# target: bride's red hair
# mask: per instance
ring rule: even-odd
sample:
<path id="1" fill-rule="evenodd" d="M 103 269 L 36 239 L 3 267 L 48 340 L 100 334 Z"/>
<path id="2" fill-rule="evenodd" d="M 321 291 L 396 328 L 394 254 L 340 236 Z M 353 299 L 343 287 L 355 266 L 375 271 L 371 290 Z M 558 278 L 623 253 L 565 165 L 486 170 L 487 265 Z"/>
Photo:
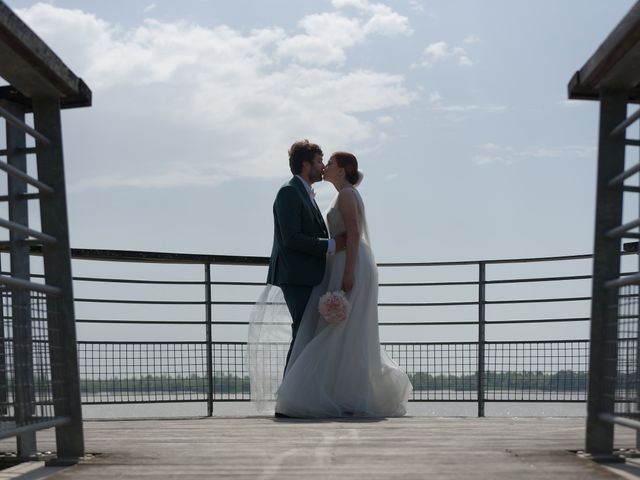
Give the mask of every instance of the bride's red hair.
<path id="1" fill-rule="evenodd" d="M 332 158 L 335 159 L 338 166 L 345 169 L 345 177 L 347 181 L 353 185 L 355 185 L 359 182 L 358 163 L 357 158 L 352 153 L 341 151 L 332 154 Z"/>

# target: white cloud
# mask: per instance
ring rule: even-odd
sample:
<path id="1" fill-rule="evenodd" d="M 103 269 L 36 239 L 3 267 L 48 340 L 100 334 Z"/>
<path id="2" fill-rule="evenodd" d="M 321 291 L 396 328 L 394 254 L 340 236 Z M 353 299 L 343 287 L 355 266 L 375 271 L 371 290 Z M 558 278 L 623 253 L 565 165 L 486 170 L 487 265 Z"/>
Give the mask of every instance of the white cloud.
<path id="1" fill-rule="evenodd" d="M 428 45 L 423 52 L 422 58 L 419 62 L 412 65 L 412 67 L 430 67 L 438 63 L 451 59 L 455 60 L 459 66 L 468 66 L 476 64 L 470 57 L 464 48 L 460 47 L 451 47 L 446 41 L 440 41 Z"/>
<path id="2" fill-rule="evenodd" d="M 157 8 L 157 6 L 155 3 L 151 3 L 144 8 L 144 12 L 147 13 Z"/>
<path id="3" fill-rule="evenodd" d="M 447 43 L 442 41 L 428 45 L 425 49 L 423 53 L 423 63 L 426 65 L 435 63 L 451 55 L 452 54 Z"/>
<path id="4" fill-rule="evenodd" d="M 508 110 L 508 106 L 504 105 L 479 105 L 475 104 L 455 105 L 448 105 L 444 104 L 442 95 L 437 91 L 433 91 L 428 98 L 429 109 L 436 111 L 451 113 L 469 113 L 473 112 L 496 113 L 506 112 Z"/>
<path id="5" fill-rule="evenodd" d="M 175 187 L 187 185 L 196 186 L 201 186 L 216 185 L 233 178 L 231 176 L 214 173 L 206 173 L 206 168 L 200 169 L 188 167 L 186 168 L 176 168 L 155 174 L 145 174 L 133 176 L 113 174 L 94 177 L 85 180 L 74 186 L 73 191 L 94 188 L 128 187 L 143 188 L 160 188 Z"/>
<path id="6" fill-rule="evenodd" d="M 409 2 L 411 10 L 418 12 L 422 12 L 425 10 L 424 7 L 419 1 L 415 0 L 410 0 L 410 2 Z"/>
<path id="7" fill-rule="evenodd" d="M 471 60 L 464 50 L 460 49 L 457 49 L 461 51 L 459 52 L 458 53 L 458 64 L 462 66 L 469 66 L 474 65 L 475 62 Z"/>
<path id="8" fill-rule="evenodd" d="M 291 57 L 300 62 L 307 64 L 326 65 L 334 63 L 342 63 L 346 58 L 346 49 L 362 42 L 366 35 L 359 20 L 347 17 L 336 12 L 305 16 L 299 23 L 299 26 L 304 29 L 307 33 L 284 38 L 278 42 L 277 53 L 283 57 Z"/>
<path id="9" fill-rule="evenodd" d="M 371 4 L 366 0 L 333 0 L 332 4 L 339 10 L 332 12 L 308 15 L 299 20 L 298 25 L 305 33 L 287 37 L 280 40 L 277 50 L 278 55 L 293 59 L 304 64 L 322 65 L 341 64 L 346 60 L 346 50 L 364 42 L 369 35 L 393 36 L 398 35 L 410 35 L 412 31 L 407 18 L 397 13 L 387 6 L 379 3 Z M 341 11 L 347 7 L 355 7 L 358 16 L 348 16 Z"/>
<path id="10" fill-rule="evenodd" d="M 331 3 L 335 8 L 339 8 L 353 7 L 357 9 L 366 11 L 369 6 L 369 0 L 332 0 Z"/>
<path id="11" fill-rule="evenodd" d="M 413 33 L 408 18 L 399 14 L 386 5 L 379 3 L 371 3 L 367 0 L 332 0 L 333 6 L 339 9 L 343 9 L 347 7 L 353 7 L 363 14 L 369 17 L 363 25 L 365 31 L 369 33 L 376 33 L 384 35 L 395 35 L 400 34 L 407 35 Z"/>
<path id="12" fill-rule="evenodd" d="M 382 125 L 386 125 L 394 123 L 395 119 L 391 116 L 381 116 L 377 118 L 377 120 L 378 124 Z"/>
<path id="13" fill-rule="evenodd" d="M 384 117 L 385 109 L 409 105 L 416 97 L 404 84 L 404 76 L 363 69 L 346 71 L 329 67 L 344 60 L 349 48 L 374 33 L 386 35 L 409 32 L 394 27 L 394 12 L 380 4 L 342 0 L 342 4 L 358 6 L 356 18 L 341 11 L 306 16 L 299 23 L 302 33 L 292 36 L 279 27 L 265 27 L 245 33 L 225 25 L 206 27 L 184 21 L 164 22 L 150 19 L 127 31 L 90 13 L 40 3 L 17 12 L 94 90 L 94 106 L 91 113 L 97 124 L 109 114 L 118 119 L 108 124 L 116 136 L 135 131 L 139 138 L 151 139 L 162 153 L 152 158 L 142 146 L 117 150 L 119 139 L 113 138 L 113 152 L 95 152 L 110 159 L 97 163 L 95 176 L 83 180 L 80 185 L 100 187 L 124 186 L 161 188 L 184 185 L 211 185 L 234 178 L 279 178 L 288 171 L 286 152 L 291 143 L 300 138 L 309 138 L 329 150 L 335 145 L 366 145 L 385 137 L 382 131 L 385 122 L 368 121 L 363 114 L 376 113 Z M 177 152 L 180 168 L 175 168 Z M 307 54 L 308 62 L 300 61 Z"/>
<path id="14" fill-rule="evenodd" d="M 564 107 L 571 108 L 580 107 L 588 104 L 590 103 L 583 100 L 571 100 L 567 99 L 559 102 L 560 105 Z"/>
<path id="15" fill-rule="evenodd" d="M 428 102 L 432 104 L 439 104 L 442 100 L 443 98 L 441 94 L 437 91 L 435 91 L 430 94 L 428 98 Z"/>
<path id="16" fill-rule="evenodd" d="M 392 174 L 389 174 L 384 177 L 384 181 L 388 182 L 396 180 L 398 177 L 399 179 L 399 174 L 395 173 L 390 173 Z"/>
<path id="17" fill-rule="evenodd" d="M 481 146 L 481 152 L 473 156 L 472 161 L 480 166 L 499 163 L 508 165 L 528 159 L 557 158 L 588 158 L 594 156 L 596 151 L 594 146 L 573 145 L 557 146 L 551 147 L 529 146 L 521 148 L 517 148 L 490 143 L 487 143 Z"/>
<path id="18" fill-rule="evenodd" d="M 474 44 L 479 43 L 480 39 L 475 35 L 471 34 L 464 38 L 463 43 L 468 44 Z"/>
<path id="19" fill-rule="evenodd" d="M 411 35 L 413 31 L 410 26 L 408 18 L 399 14 L 386 5 L 380 4 L 372 4 L 370 10 L 371 16 L 364 25 L 365 32 L 372 34 L 376 34 L 389 36 L 398 35 Z"/>
<path id="20" fill-rule="evenodd" d="M 497 113 L 506 112 L 509 108 L 505 105 L 486 105 L 468 104 L 466 105 L 442 105 L 434 107 L 433 109 L 438 111 L 458 113 L 474 112 L 478 112 Z"/>

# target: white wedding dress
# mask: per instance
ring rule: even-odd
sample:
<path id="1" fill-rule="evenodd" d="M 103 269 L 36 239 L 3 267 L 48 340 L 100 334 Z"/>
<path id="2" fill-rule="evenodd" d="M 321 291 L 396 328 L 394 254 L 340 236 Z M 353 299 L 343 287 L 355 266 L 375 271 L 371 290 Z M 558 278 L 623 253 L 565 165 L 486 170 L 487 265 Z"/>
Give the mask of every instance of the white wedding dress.
<path id="1" fill-rule="evenodd" d="M 404 415 L 412 387 L 410 380 L 380 345 L 377 308 L 378 294 L 378 273 L 368 236 L 363 201 L 354 187 L 357 200 L 361 237 L 354 273 L 354 287 L 346 296 L 351 305 L 350 315 L 343 323 L 329 324 L 318 314 L 318 300 L 325 292 L 341 290 L 347 252 L 342 251 L 328 257 L 323 281 L 313 289 L 298 331 L 287 370 L 281 384 L 276 388 L 282 368 L 274 368 L 273 355 L 265 355 L 273 350 L 273 346 L 287 342 L 277 341 L 274 332 L 283 332 L 283 328 L 290 327 L 291 319 L 287 322 L 278 287 L 268 287 L 253 313 L 250 325 L 248 348 L 251 379 L 252 398 L 262 406 L 275 391 L 275 411 L 292 417 L 311 418 L 350 416 L 363 417 L 383 417 Z M 343 217 L 337 208 L 337 195 L 327 213 L 327 224 L 332 237 L 345 232 Z M 268 368 L 262 363 L 268 358 L 270 363 Z M 272 314 L 264 314 L 270 307 Z"/>

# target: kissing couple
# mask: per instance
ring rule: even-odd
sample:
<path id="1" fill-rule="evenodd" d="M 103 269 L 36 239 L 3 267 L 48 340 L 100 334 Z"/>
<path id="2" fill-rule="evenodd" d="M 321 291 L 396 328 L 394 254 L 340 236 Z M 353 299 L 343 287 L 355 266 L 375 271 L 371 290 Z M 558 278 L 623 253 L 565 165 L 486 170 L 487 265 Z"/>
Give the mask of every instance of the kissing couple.
<path id="1" fill-rule="evenodd" d="M 334 152 L 325 166 L 321 147 L 306 140 L 294 142 L 289 151 L 289 165 L 293 177 L 279 189 L 273 207 L 274 237 L 266 288 L 251 314 L 248 348 L 252 401 L 275 400 L 275 417 L 303 418 L 383 417 L 404 415 L 412 387 L 408 377 L 380 346 L 378 320 L 378 274 L 369 238 L 363 200 L 357 188 L 363 178 L 355 156 L 347 152 Z M 324 218 L 317 205 L 312 185 L 322 180 L 332 183 L 337 192 Z M 275 346 L 283 344 L 283 332 L 290 326 L 290 343 L 286 358 L 273 359 Z M 338 321 L 323 314 L 330 295 L 342 309 Z"/>

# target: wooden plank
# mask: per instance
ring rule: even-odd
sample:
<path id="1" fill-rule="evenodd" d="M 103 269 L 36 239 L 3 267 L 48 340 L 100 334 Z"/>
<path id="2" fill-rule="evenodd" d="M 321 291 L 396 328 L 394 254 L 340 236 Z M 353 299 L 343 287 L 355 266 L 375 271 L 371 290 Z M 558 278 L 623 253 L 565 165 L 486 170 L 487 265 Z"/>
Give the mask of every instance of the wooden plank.
<path id="1" fill-rule="evenodd" d="M 375 420 L 278 420 L 264 417 L 230 418 L 215 417 L 175 420 L 85 421 L 87 451 L 98 454 L 58 473 L 52 479 L 101 479 L 124 478 L 144 479 L 261 478 L 267 479 L 332 478 L 375 479 L 402 478 L 429 478 L 441 480 L 474 478 L 527 479 L 554 478 L 590 480 L 620 478 L 596 463 L 572 454 L 569 450 L 583 448 L 585 423 L 584 418 L 467 418 L 411 417 Z M 633 447 L 635 438 L 633 431 L 624 428 L 617 437 L 619 446 Z M 39 433 L 39 448 L 54 448 L 51 432 Z M 0 448 L 6 448 L 6 443 L 0 442 Z"/>

